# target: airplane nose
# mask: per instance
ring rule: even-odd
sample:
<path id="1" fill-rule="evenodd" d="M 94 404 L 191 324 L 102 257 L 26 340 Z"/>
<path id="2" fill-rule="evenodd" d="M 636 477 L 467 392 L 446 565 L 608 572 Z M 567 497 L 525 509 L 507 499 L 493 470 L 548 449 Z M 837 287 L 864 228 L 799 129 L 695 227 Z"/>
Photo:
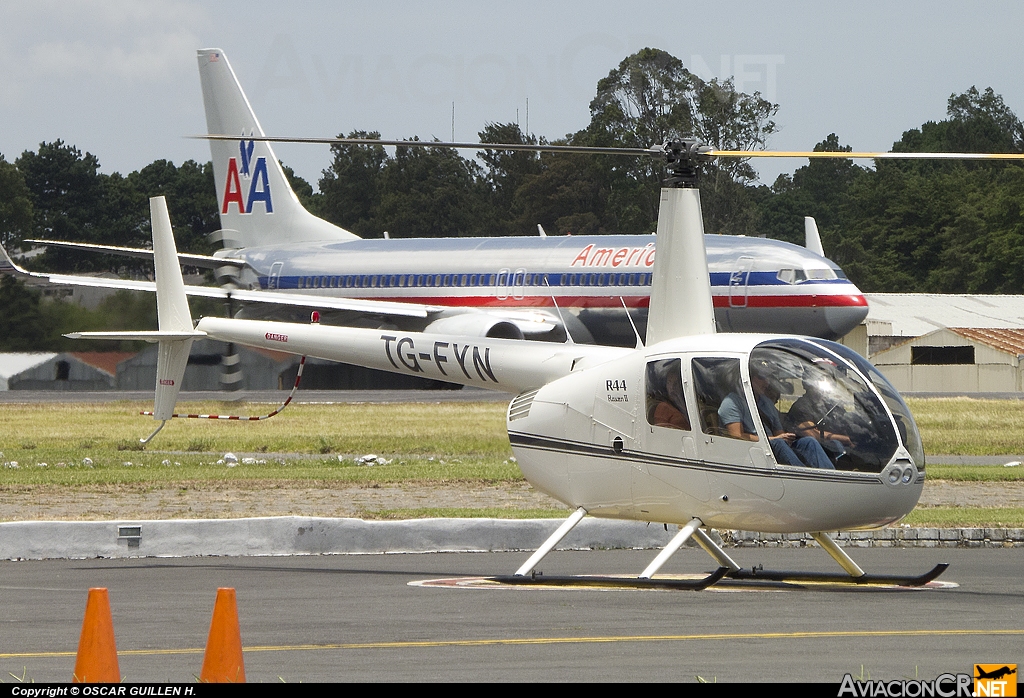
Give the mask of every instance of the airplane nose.
<path id="1" fill-rule="evenodd" d="M 840 338 L 847 334 L 864 321 L 868 314 L 869 308 L 866 300 L 860 292 L 851 295 L 849 299 L 850 305 L 835 306 L 824 309 L 825 322 L 836 338 Z"/>

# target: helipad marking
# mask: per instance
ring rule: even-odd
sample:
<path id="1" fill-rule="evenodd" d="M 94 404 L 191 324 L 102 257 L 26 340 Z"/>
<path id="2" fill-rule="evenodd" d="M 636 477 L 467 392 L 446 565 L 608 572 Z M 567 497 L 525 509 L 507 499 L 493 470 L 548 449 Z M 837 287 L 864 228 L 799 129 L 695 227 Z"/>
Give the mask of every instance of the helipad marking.
<path id="1" fill-rule="evenodd" d="M 844 589 L 899 591 L 939 590 L 958 588 L 959 583 L 935 580 L 918 587 L 901 586 L 890 584 L 865 584 L 861 585 L 839 582 L 822 582 L 812 581 L 784 582 L 737 580 L 724 580 L 718 584 L 705 588 L 703 592 L 733 593 L 738 592 L 776 592 L 808 590 Z M 644 591 L 693 592 L 689 590 L 662 589 L 611 585 L 605 587 L 590 585 L 575 586 L 562 584 L 555 585 L 535 584 L 516 585 L 499 582 L 490 577 L 452 577 L 411 581 L 408 586 L 432 588 L 497 589 L 503 590 L 520 589 L 528 590 L 607 591 Z M 700 579 L 703 575 L 664 575 L 665 579 L 692 580 Z M 625 579 L 635 579 L 635 575 L 603 575 Z"/>
<path id="2" fill-rule="evenodd" d="M 411 641 L 263 646 L 244 647 L 243 652 L 269 652 L 382 649 L 462 647 L 565 644 L 600 644 L 604 643 L 712 641 L 762 639 L 771 640 L 837 638 L 910 637 L 1024 636 L 1024 629 L 921 629 L 917 630 L 865 631 L 804 631 L 769 633 L 738 633 L 716 634 L 612 636 L 501 638 L 466 640 Z M 154 656 L 178 654 L 203 654 L 204 648 L 185 648 L 181 649 L 119 650 L 118 656 Z M 0 659 L 27 658 L 73 657 L 76 651 L 58 652 L 2 653 Z"/>

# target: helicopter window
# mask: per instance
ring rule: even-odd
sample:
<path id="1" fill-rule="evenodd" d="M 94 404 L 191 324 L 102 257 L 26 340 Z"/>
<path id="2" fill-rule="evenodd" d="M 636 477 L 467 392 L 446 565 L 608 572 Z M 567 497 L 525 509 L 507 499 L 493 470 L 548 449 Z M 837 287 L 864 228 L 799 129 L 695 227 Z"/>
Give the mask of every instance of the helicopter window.
<path id="1" fill-rule="evenodd" d="M 646 370 L 646 411 L 648 423 L 655 426 L 691 431 L 691 426 L 687 411 L 683 390 L 680 359 L 676 358 L 648 362 Z"/>
<path id="2" fill-rule="evenodd" d="M 740 377 L 740 360 L 735 358 L 694 358 L 692 362 L 693 377 L 702 431 L 707 434 L 732 438 L 742 438 L 753 441 L 758 440 L 742 388 Z M 739 424 L 742 429 L 739 434 L 734 433 L 737 428 L 729 429 L 729 424 Z"/>
<path id="3" fill-rule="evenodd" d="M 868 361 L 854 351 L 843 345 L 825 340 L 815 340 L 815 342 L 836 354 L 857 367 L 872 383 L 893 415 L 899 431 L 900 438 L 914 460 L 915 465 L 923 471 L 925 467 L 925 455 L 919 430 L 908 407 L 891 383 Z"/>
<path id="4" fill-rule="evenodd" d="M 888 411 L 857 371 L 840 357 L 806 341 L 793 339 L 767 342 L 755 347 L 750 356 L 751 383 L 758 400 L 758 411 L 779 463 L 873 472 L 880 472 L 888 463 L 898 444 Z"/>

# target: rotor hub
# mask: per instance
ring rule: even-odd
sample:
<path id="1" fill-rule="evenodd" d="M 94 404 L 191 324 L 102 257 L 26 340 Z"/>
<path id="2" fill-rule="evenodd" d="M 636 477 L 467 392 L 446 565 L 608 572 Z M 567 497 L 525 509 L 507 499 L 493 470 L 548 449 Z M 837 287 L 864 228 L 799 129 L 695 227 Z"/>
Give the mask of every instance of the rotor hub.
<path id="1" fill-rule="evenodd" d="M 697 181 L 699 166 L 712 160 L 713 148 L 694 139 L 685 139 L 677 141 L 667 141 L 658 147 L 665 160 L 670 175 L 664 181 L 665 185 L 670 187 L 693 188 L 697 186 Z"/>

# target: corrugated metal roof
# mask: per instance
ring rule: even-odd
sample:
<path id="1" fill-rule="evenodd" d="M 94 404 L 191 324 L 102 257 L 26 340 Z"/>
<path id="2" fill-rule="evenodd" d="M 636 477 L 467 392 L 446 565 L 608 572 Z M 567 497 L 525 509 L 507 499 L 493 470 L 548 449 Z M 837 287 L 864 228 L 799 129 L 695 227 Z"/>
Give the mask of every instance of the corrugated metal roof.
<path id="1" fill-rule="evenodd" d="M 869 313 L 867 319 L 869 334 L 913 337 L 920 336 L 941 328 L 952 327 L 964 328 L 1013 329 L 1024 327 L 1024 295 L 912 294 L 865 294 L 869 304 Z"/>
<path id="2" fill-rule="evenodd" d="M 6 387 L 7 378 L 42 364 L 56 357 L 57 353 L 0 353 L 0 378 Z"/>
<path id="3" fill-rule="evenodd" d="M 1024 329 L 982 328 L 948 328 L 953 332 L 969 340 L 983 343 L 1015 356 L 1024 354 Z"/>
<path id="4" fill-rule="evenodd" d="M 108 352 L 92 351 L 90 352 L 71 352 L 69 355 L 86 364 L 102 371 L 111 376 L 115 376 L 118 363 L 135 355 L 138 352 Z"/>

